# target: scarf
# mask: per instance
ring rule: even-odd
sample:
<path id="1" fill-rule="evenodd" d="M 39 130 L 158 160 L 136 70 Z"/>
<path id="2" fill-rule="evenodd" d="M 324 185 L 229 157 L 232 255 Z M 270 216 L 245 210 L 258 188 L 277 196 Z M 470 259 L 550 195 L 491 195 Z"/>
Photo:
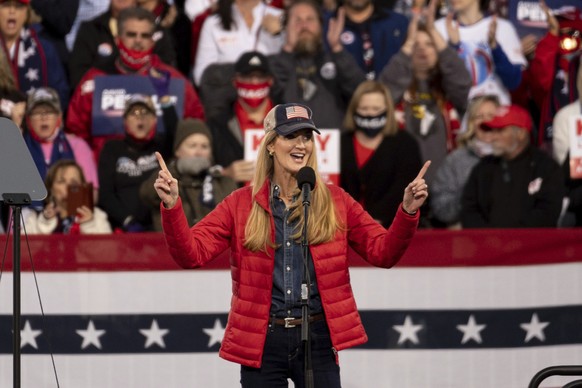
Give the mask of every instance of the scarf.
<path id="1" fill-rule="evenodd" d="M 46 58 L 44 51 L 36 33 L 33 29 L 23 28 L 21 31 L 20 37 L 15 43 L 14 57 L 10 59 L 10 63 L 18 89 L 26 93 L 39 87 L 44 87 L 48 86 L 48 70 Z M 9 51 L 2 38 L 1 39 L 6 58 L 10 58 Z"/>
<path id="2" fill-rule="evenodd" d="M 58 216 L 58 223 L 55 229 L 52 233 L 57 234 L 61 233 L 64 234 L 77 235 L 81 234 L 80 229 L 80 224 L 75 220 L 75 216 L 69 216 L 69 217 L 62 219 Z"/>
<path id="3" fill-rule="evenodd" d="M 64 132 L 59 128 L 58 132 L 53 142 L 53 147 L 50 158 L 49 163 L 46 162 L 41 146 L 41 143 L 37 140 L 28 132 L 24 133 L 24 138 L 33 159 L 42 179 L 44 180 L 46 176 L 49 167 L 59 160 L 64 159 L 76 160 L 72 149 L 68 141 Z"/>

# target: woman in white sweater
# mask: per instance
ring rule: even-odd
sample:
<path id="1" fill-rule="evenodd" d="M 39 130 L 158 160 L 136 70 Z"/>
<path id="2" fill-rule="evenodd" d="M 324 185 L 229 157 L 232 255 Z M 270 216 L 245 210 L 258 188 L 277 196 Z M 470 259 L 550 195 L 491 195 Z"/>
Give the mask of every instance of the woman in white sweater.
<path id="1" fill-rule="evenodd" d="M 58 233 L 69 234 L 102 234 L 111 233 L 111 228 L 105 212 L 97 207 L 83 206 L 78 207 L 75 214 L 69 214 L 67 203 L 69 186 L 81 185 L 86 183 L 82 170 L 74 160 L 59 160 L 47 171 L 46 186 L 49 193 L 42 210 L 38 212 L 31 208 L 23 209 L 24 225 L 28 234 L 54 234 Z"/>
<path id="2" fill-rule="evenodd" d="M 264 4 L 262 0 L 218 0 L 218 11 L 204 21 L 200 37 L 193 74 L 194 82 L 199 86 L 204 70 L 213 63 L 234 63 L 242 53 L 249 51 L 258 51 L 267 56 L 279 52 L 283 44 L 283 39 L 280 33 L 281 29 L 280 19 L 283 10 Z"/>

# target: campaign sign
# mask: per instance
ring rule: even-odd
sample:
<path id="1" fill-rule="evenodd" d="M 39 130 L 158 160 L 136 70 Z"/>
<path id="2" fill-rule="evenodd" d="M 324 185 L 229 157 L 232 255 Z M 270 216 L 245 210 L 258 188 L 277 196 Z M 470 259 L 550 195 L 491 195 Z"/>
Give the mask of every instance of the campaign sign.
<path id="1" fill-rule="evenodd" d="M 570 158 L 570 177 L 573 179 L 582 179 L 582 115 L 578 115 L 569 118 L 569 136 L 570 146 L 569 150 Z"/>
<path id="2" fill-rule="evenodd" d="M 340 131 L 337 129 L 320 129 L 321 135 L 314 134 L 314 142 L 316 150 L 318 163 L 318 170 L 323 179 L 328 183 L 339 184 L 340 166 Z M 252 161 L 256 161 L 260 144 L 264 136 L 264 129 L 247 129 L 244 133 L 244 154 L 245 160 Z"/>
<path id="3" fill-rule="evenodd" d="M 517 1 L 510 1 L 508 7 L 508 17 L 515 27 L 519 36 L 523 37 L 529 34 L 534 34 L 540 38 L 547 33 L 547 23 L 546 16 L 540 5 L 539 0 L 519 0 Z M 554 11 L 564 7 L 571 7 L 582 8 L 582 0 L 547 0 L 546 3 L 549 8 Z"/>
<path id="4" fill-rule="evenodd" d="M 143 94 L 151 96 L 153 102 L 156 108 L 158 118 L 157 127 L 157 132 L 162 134 L 165 130 L 163 120 L 161 119 L 162 113 L 155 89 L 148 76 L 134 75 L 107 75 L 96 77 L 93 97 L 92 114 L 92 136 L 120 135 L 124 134 L 123 123 L 123 114 L 125 106 L 125 101 L 133 94 Z M 176 112 L 179 118 L 183 117 L 184 95 L 185 84 L 183 79 L 175 78 L 171 78 L 168 93 L 176 109 Z"/>

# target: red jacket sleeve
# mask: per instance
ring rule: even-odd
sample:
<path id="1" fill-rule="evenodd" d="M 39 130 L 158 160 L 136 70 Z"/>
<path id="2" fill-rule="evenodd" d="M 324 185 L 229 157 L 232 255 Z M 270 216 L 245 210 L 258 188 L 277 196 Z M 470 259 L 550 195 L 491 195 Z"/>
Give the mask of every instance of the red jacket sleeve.
<path id="1" fill-rule="evenodd" d="M 530 73 L 530 85 L 533 97 L 538 106 L 542 106 L 542 102 L 546 94 L 550 92 L 555 73 L 555 62 L 559 47 L 559 37 L 548 33 L 545 37 L 540 40 L 536 48 L 534 57 L 531 62 L 529 71 Z"/>
<path id="2" fill-rule="evenodd" d="M 75 90 L 68 107 L 66 125 L 67 131 L 81 137 L 91 145 L 91 116 L 93 100 L 94 84 L 94 78 L 102 73 L 99 71 L 94 69 L 90 69 L 81 80 Z"/>

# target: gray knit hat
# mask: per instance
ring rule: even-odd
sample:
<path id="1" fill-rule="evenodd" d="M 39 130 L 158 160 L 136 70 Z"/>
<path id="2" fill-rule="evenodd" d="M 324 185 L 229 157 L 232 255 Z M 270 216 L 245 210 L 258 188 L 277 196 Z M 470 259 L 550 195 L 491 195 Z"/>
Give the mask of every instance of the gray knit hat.
<path id="1" fill-rule="evenodd" d="M 202 120 L 189 118 L 187 119 L 181 120 L 178 124 L 173 145 L 173 150 L 174 152 L 178 149 L 180 145 L 185 139 L 191 135 L 196 134 L 201 134 L 207 136 L 212 145 L 212 136 L 210 131 L 206 124 Z"/>

